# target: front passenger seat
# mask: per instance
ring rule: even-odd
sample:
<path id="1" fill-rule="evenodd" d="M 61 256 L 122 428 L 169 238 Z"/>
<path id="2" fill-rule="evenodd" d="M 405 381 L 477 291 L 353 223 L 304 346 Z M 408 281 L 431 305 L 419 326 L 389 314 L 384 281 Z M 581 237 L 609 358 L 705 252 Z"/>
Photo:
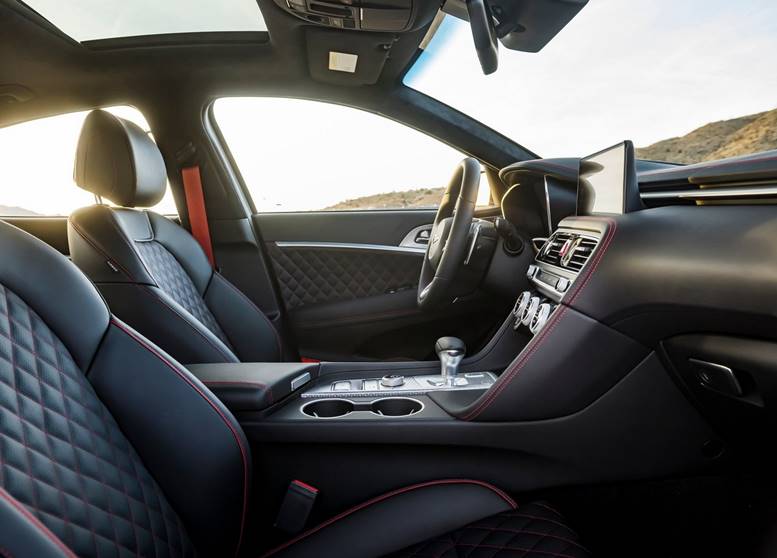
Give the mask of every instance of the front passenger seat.
<path id="1" fill-rule="evenodd" d="M 272 362 L 282 359 L 282 345 L 276 330 L 264 313 L 233 285 L 212 268 L 200 245 L 186 230 L 159 214 L 138 208 L 155 206 L 165 194 L 166 170 L 162 155 L 153 140 L 136 125 L 104 111 L 96 110 L 89 114 L 84 122 L 77 149 L 73 178 L 78 186 L 114 203 L 118 208 L 100 204 L 76 210 L 67 222 L 71 258 L 97 286 L 115 314 L 155 342 L 178 360 L 186 363 L 243 362 Z"/>

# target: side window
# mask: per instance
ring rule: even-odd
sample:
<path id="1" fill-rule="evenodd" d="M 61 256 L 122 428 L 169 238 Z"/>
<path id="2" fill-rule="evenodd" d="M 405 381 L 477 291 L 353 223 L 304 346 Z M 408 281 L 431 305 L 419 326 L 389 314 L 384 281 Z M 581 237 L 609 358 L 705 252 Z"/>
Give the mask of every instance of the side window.
<path id="1" fill-rule="evenodd" d="M 94 196 L 76 186 L 73 180 L 73 168 L 76 148 L 81 128 L 88 111 L 83 111 L 25 122 L 0 129 L 0 151 L 2 158 L 0 169 L 0 217 L 39 216 L 67 216 L 74 210 L 94 203 Z M 105 109 L 140 126 L 144 130 L 148 131 L 149 127 L 143 115 L 134 107 L 122 106 Z M 164 198 L 153 210 L 167 214 L 176 214 L 177 210 L 169 187 Z"/>
<path id="2" fill-rule="evenodd" d="M 443 143 L 418 131 L 378 115 L 347 107 L 314 101 L 276 98 L 224 98 L 216 101 L 214 109 L 216 121 L 239 167 L 257 210 L 263 212 L 332 211 L 436 208 L 456 165 L 464 158 L 463 154 Z M 484 176 L 481 182 L 479 205 L 489 205 L 489 182 Z"/>

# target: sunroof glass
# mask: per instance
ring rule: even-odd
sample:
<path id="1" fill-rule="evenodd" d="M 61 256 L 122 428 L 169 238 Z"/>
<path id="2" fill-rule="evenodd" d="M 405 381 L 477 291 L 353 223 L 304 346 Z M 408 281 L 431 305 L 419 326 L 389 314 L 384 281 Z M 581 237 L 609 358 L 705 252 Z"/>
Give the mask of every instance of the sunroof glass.
<path id="1" fill-rule="evenodd" d="M 80 42 L 94 40 L 136 36 L 201 32 L 266 31 L 266 26 L 256 0 L 23 0 L 26 4 L 65 33 Z"/>

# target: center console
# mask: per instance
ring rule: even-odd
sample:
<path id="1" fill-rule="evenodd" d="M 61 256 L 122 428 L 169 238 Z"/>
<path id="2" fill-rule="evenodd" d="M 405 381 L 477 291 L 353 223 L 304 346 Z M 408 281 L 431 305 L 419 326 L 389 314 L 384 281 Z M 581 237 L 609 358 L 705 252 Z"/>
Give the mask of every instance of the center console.
<path id="1" fill-rule="evenodd" d="M 535 261 L 527 270 L 527 277 L 534 288 L 523 292 L 519 296 L 512 311 L 514 330 L 525 329 L 535 336 L 547 323 L 565 295 L 571 288 L 580 273 L 596 249 L 602 237 L 598 232 L 561 227 L 544 244 L 537 255 Z"/>

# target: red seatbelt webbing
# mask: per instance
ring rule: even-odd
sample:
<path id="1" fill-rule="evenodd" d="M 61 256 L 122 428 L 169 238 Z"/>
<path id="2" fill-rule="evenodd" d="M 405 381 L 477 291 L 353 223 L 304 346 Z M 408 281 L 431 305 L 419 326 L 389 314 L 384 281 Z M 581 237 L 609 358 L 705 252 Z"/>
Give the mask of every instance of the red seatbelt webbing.
<path id="1" fill-rule="evenodd" d="M 189 219 L 192 234 L 201 246 L 212 266 L 215 265 L 204 197 L 199 166 L 196 165 L 188 167 L 182 168 L 181 172 Z"/>

